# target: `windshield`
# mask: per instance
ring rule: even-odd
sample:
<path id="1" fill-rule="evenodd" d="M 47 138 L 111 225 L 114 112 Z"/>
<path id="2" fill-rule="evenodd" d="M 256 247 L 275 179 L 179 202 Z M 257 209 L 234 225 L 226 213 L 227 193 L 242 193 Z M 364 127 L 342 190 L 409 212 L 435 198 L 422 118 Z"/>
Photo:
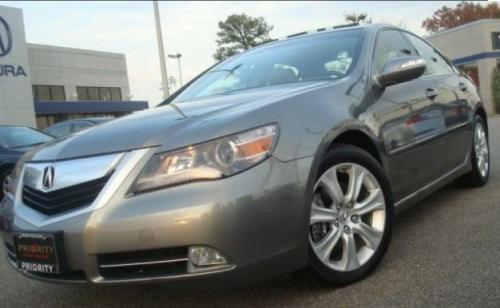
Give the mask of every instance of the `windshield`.
<path id="1" fill-rule="evenodd" d="M 352 29 L 332 32 L 292 39 L 254 49 L 241 55 L 229 59 L 217 65 L 196 80 L 177 96 L 172 102 L 177 103 L 203 97 L 226 94 L 235 91 L 270 86 L 280 84 L 304 82 L 322 80 L 334 80 L 344 77 L 349 71 L 356 59 L 358 47 L 360 43 L 361 29 Z"/>
<path id="2" fill-rule="evenodd" d="M 42 133 L 33 129 L 25 127 L 0 127 L 0 146 L 9 149 L 23 148 L 24 147 L 33 146 L 47 142 L 54 139 L 48 135 Z"/>

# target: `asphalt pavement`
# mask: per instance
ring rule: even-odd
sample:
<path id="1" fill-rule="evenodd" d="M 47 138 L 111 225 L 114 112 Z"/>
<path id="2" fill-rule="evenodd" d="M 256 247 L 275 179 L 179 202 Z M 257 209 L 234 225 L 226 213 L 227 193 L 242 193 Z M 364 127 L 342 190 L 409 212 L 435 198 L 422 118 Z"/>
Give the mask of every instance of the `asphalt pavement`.
<path id="1" fill-rule="evenodd" d="M 0 307 L 86 307 L 90 306 L 121 307 L 192 306 L 303 306 L 368 307 L 500 307 L 500 162 L 500 118 L 490 118 L 491 176 L 488 185 L 478 189 L 465 189 L 450 185 L 439 191 L 416 206 L 397 216 L 393 239 L 386 256 L 375 272 L 368 278 L 356 284 L 339 289 L 325 287 L 304 273 L 299 273 L 255 286 L 237 290 L 180 290 L 162 285 L 103 287 L 48 284 L 27 279 L 15 272 L 4 260 L 0 260 Z"/>

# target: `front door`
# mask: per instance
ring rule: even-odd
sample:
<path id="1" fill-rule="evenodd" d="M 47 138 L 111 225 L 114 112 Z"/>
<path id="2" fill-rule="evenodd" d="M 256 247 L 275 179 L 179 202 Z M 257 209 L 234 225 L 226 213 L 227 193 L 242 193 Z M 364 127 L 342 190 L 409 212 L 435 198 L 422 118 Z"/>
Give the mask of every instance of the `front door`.
<path id="1" fill-rule="evenodd" d="M 399 200 L 418 190 L 446 172 L 447 154 L 446 141 L 444 137 L 445 131 L 445 123 L 442 110 L 435 100 L 438 94 L 433 78 L 429 76 L 423 76 L 415 80 L 387 87 L 382 90 L 373 89 L 373 94 L 377 102 L 374 106 L 374 116 L 380 127 L 380 132 L 388 159 L 387 164 L 388 173 L 393 189 L 395 200 Z M 382 71 L 383 65 L 392 58 L 417 54 L 401 31 L 388 29 L 378 33 L 374 50 L 372 72 L 374 76 Z"/>
<path id="2" fill-rule="evenodd" d="M 408 38 L 421 57 L 425 59 L 427 68 L 425 74 L 433 78 L 438 96 L 433 100 L 439 105 L 442 110 L 444 117 L 446 132 L 448 158 L 447 160 L 448 172 L 463 165 L 467 156 L 470 151 L 472 136 L 472 130 L 470 118 L 472 115 L 471 105 L 469 104 L 471 89 L 474 85 L 464 77 L 459 76 L 456 71 L 449 62 L 441 54 L 425 41 L 420 38 L 408 33 L 403 34 Z"/>

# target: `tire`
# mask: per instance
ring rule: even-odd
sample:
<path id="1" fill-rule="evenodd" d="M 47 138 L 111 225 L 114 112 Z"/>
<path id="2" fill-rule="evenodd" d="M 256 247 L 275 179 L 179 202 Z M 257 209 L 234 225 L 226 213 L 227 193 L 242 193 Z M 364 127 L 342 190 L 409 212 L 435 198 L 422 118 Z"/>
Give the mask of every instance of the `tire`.
<path id="1" fill-rule="evenodd" d="M 358 281 L 366 277 L 374 270 L 385 254 L 389 244 L 392 233 L 393 217 L 393 199 L 390 184 L 380 164 L 367 152 L 355 146 L 339 144 L 330 151 L 323 160 L 320 166 L 314 190 L 309 226 L 309 262 L 308 267 L 312 274 L 326 284 L 333 286 L 344 286 Z M 329 201 L 329 195 L 339 195 L 339 191 L 334 189 L 327 190 L 326 195 L 323 187 L 338 186 L 344 195 L 344 203 L 337 201 L 342 199 L 337 197 Z M 331 217 L 321 215 L 325 208 L 330 216 L 335 211 L 333 222 L 329 220 L 325 222 L 321 221 Z M 351 178 L 361 178 L 361 185 L 348 185 Z M 331 175 L 336 175 L 338 185 L 330 185 L 329 179 L 335 178 Z M 327 238 L 338 239 L 335 244 L 327 246 Z M 372 200 L 366 207 L 360 206 L 368 200 Z M 376 210 L 363 214 L 369 207 Z M 353 251 L 345 248 L 354 245 Z M 349 189 L 350 186 L 355 187 L 362 187 L 359 189 Z M 356 195 L 353 191 L 359 191 L 357 198 L 352 196 Z M 333 248 L 328 252 L 330 246 Z M 360 176 L 351 176 L 355 174 Z"/>
<path id="2" fill-rule="evenodd" d="M 470 155 L 472 170 L 466 174 L 457 179 L 456 182 L 463 187 L 479 187 L 483 186 L 488 182 L 490 170 L 490 157 L 488 133 L 486 124 L 483 118 L 477 115 L 476 115 L 474 120 L 472 144 Z M 482 150 L 484 154 L 479 154 Z M 484 166 L 481 161 L 485 162 Z M 477 134 L 483 135 L 481 137 Z"/>
<path id="3" fill-rule="evenodd" d="M 0 200 L 2 200 L 4 196 L 4 187 L 3 189 L 4 182 L 6 178 L 12 171 L 13 170 L 9 169 L 7 170 L 6 170 L 1 173 L 0 174 Z"/>

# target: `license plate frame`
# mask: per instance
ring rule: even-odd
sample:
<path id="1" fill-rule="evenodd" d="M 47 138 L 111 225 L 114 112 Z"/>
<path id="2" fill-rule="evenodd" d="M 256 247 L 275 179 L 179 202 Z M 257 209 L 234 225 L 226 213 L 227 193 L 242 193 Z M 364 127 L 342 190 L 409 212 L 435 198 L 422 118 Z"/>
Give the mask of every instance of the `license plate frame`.
<path id="1" fill-rule="evenodd" d="M 21 271 L 35 274 L 58 275 L 62 273 L 64 265 L 61 251 L 64 247 L 62 237 L 62 232 L 29 232 L 21 231 L 13 234 L 15 254 L 16 254 L 16 262 L 17 268 Z"/>

